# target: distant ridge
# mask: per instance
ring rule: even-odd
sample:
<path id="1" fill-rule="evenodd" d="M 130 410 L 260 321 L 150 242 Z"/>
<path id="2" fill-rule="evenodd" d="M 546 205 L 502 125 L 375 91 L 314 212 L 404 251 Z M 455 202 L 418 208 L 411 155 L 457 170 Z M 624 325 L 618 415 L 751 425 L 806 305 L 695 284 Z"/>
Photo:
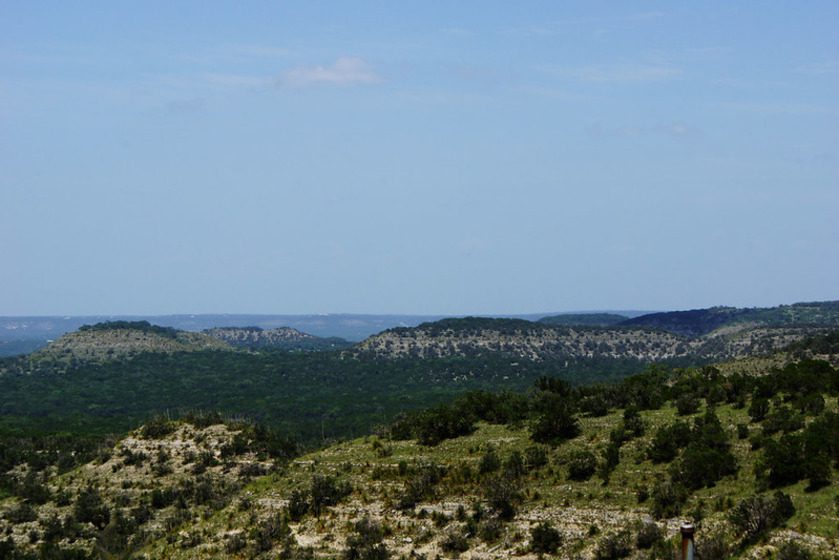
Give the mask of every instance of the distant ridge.
<path id="1" fill-rule="evenodd" d="M 204 330 L 203 333 L 238 348 L 254 349 L 303 350 L 324 350 L 344 348 L 351 346 L 350 342 L 338 337 L 319 337 L 288 327 L 283 327 L 272 329 L 263 329 L 259 327 L 222 327 Z"/>
<path id="2" fill-rule="evenodd" d="M 569 313 L 543 317 L 538 322 L 551 325 L 570 326 L 610 326 L 618 324 L 629 319 L 629 316 L 612 313 Z"/>
<path id="3" fill-rule="evenodd" d="M 731 317 L 754 316 L 759 314 L 724 313 L 725 320 L 712 322 L 717 328 L 708 331 L 710 320 L 699 324 L 706 328 L 701 330 L 691 322 L 710 317 L 716 319 L 716 314 L 680 312 L 675 316 L 683 321 L 682 328 L 674 331 L 665 327 L 673 325 L 657 318 L 660 314 L 654 314 L 651 320 L 638 324 L 633 320 L 610 326 L 568 326 L 513 319 L 498 319 L 471 317 L 424 323 L 416 327 L 390 329 L 367 339 L 354 347 L 352 353 L 384 359 L 463 357 L 496 354 L 531 360 L 628 359 L 650 362 L 665 360 L 717 360 L 748 356 L 768 355 L 805 338 L 835 329 L 837 324 L 827 322 L 829 314 L 821 311 L 817 316 L 810 305 L 811 312 L 803 312 L 803 307 L 796 307 L 796 314 L 782 314 L 786 321 L 778 319 L 778 313 L 760 310 L 765 321 L 731 322 Z M 692 336 L 684 332 L 702 332 L 701 336 Z M 814 316 L 822 317 L 821 322 L 813 320 Z M 674 314 L 663 314 L 666 320 Z"/>
<path id="4" fill-rule="evenodd" d="M 702 309 L 654 313 L 632 318 L 619 323 L 622 326 L 634 326 L 661 329 L 676 334 L 689 337 L 697 337 L 705 335 L 724 327 L 743 325 L 780 327 L 785 326 L 839 326 L 839 301 L 826 301 L 822 302 L 805 302 L 766 308 L 754 308 L 714 307 Z"/>

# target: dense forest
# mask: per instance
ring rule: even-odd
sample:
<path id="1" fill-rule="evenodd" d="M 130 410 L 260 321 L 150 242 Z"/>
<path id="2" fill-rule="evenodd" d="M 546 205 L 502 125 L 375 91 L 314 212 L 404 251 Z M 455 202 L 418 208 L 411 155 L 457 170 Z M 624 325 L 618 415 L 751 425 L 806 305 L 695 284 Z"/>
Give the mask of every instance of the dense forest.
<path id="1" fill-rule="evenodd" d="M 440 395 L 436 405 L 407 412 L 376 427 L 377 437 L 334 445 L 295 461 L 301 448 L 278 431 L 215 413 L 184 413 L 182 423 L 159 415 L 122 443 L 55 437 L 6 439 L 2 448 L 3 492 L 13 500 L 3 514 L 10 537 L 0 543 L 9 558 L 89 558 L 138 554 L 153 557 L 192 558 L 225 556 L 303 558 L 379 558 L 438 550 L 453 557 L 470 549 L 535 558 L 541 555 L 585 553 L 598 560 L 625 558 L 670 559 L 674 545 L 670 519 L 692 518 L 699 526 L 699 558 L 773 557 L 782 560 L 826 558 L 839 500 L 833 485 L 839 465 L 839 371 L 826 361 L 803 358 L 755 375 L 723 372 L 715 366 L 688 368 L 654 365 L 617 382 L 574 385 L 554 375 L 521 376 L 519 390 L 470 390 L 455 397 Z M 798 344 L 795 351 L 836 349 L 835 333 Z M 284 506 L 278 511 L 260 504 L 279 492 Z M 387 517 L 358 516 L 361 503 L 366 511 L 388 510 Z M 569 530 L 583 522 L 584 536 Z M 565 519 L 563 512 L 575 512 L 581 519 Z M 194 451 L 181 448 L 194 437 Z M 28 530 L 30 546 L 18 539 Z M 215 446 L 206 447 L 211 437 L 221 438 Z M 438 504 L 455 503 L 455 511 Z"/>
<path id="2" fill-rule="evenodd" d="M 361 435 L 403 410 L 428 406 L 469 390 L 523 390 L 540 376 L 551 375 L 579 384 L 614 380 L 642 370 L 645 364 L 634 360 L 583 360 L 564 362 L 512 361 L 505 356 L 461 357 L 425 360 L 407 359 L 388 361 L 349 357 L 336 352 L 257 352 L 201 351 L 172 353 L 144 353 L 131 358 L 100 363 L 80 363 L 68 369 L 53 370 L 50 361 L 35 371 L 25 358 L 0 360 L 0 431 L 30 430 L 104 434 L 126 431 L 154 415 L 164 413 L 175 416 L 193 410 L 215 410 L 231 416 L 247 417 L 281 429 L 309 445 L 335 439 Z"/>

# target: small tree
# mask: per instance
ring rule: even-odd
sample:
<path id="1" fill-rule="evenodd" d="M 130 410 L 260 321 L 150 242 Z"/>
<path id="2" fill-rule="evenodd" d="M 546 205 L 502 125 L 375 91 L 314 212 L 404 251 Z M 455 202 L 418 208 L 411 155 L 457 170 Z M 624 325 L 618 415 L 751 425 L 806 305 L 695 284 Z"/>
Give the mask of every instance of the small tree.
<path id="1" fill-rule="evenodd" d="M 579 434 L 579 423 L 569 402 L 562 397 L 554 393 L 544 393 L 537 404 L 538 412 L 533 425 L 531 438 L 535 441 L 543 443 L 555 444 L 563 440 L 574 438 Z"/>
<path id="2" fill-rule="evenodd" d="M 108 523 L 110 519 L 110 512 L 107 506 L 104 502 L 98 490 L 92 486 L 88 486 L 85 490 L 81 491 L 74 505 L 73 515 L 76 520 L 81 523 L 91 523 L 99 529 L 103 529 Z"/>
<path id="3" fill-rule="evenodd" d="M 590 451 L 581 450 L 573 453 L 570 458 L 568 466 L 569 474 L 569 479 L 580 481 L 586 480 L 592 476 L 596 470 L 597 462 L 595 457 Z"/>
<path id="4" fill-rule="evenodd" d="M 521 488 L 516 480 L 505 476 L 496 476 L 488 482 L 484 488 L 485 496 L 491 508 L 495 511 L 499 518 L 506 520 L 512 519 L 516 514 L 517 506 L 522 499 Z"/>
<path id="5" fill-rule="evenodd" d="M 740 501 L 729 513 L 729 519 L 732 523 L 744 536 L 744 542 L 754 542 L 768 531 L 781 525 L 796 512 L 789 496 L 779 491 L 772 495 L 757 495 Z"/>
<path id="6" fill-rule="evenodd" d="M 531 551 L 542 554 L 554 554 L 562 544 L 562 537 L 559 531 L 547 522 L 543 521 L 531 529 L 531 536 L 530 547 Z"/>
<path id="7" fill-rule="evenodd" d="M 354 527 L 355 533 L 347 538 L 347 548 L 343 555 L 343 560 L 386 560 L 390 557 L 387 548 L 383 543 L 384 531 L 381 525 L 365 517 L 357 522 Z"/>

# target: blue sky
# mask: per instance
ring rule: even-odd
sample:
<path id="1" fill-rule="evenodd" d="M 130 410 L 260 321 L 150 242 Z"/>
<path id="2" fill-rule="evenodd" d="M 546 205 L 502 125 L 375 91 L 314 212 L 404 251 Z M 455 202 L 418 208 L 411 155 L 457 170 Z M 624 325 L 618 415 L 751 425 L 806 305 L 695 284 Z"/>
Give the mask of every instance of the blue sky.
<path id="1" fill-rule="evenodd" d="M 839 298 L 839 2 L 423 2 L 0 2 L 0 314 L 321 313 L 513 313 L 605 309 L 683 309 L 721 304 L 751 306 Z"/>

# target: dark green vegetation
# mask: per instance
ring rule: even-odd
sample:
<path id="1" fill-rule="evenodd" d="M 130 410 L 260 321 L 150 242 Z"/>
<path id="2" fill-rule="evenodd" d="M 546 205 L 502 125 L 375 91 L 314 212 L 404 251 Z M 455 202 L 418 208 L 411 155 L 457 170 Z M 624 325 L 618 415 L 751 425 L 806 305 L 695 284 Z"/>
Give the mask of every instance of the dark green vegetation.
<path id="1" fill-rule="evenodd" d="M 160 370 L 176 381 L 201 371 L 203 383 L 238 363 L 225 358 L 247 356 L 249 369 L 222 379 L 228 385 L 257 377 L 263 397 L 278 389 L 271 381 L 332 387 L 325 403 L 363 416 L 365 409 L 351 400 L 382 408 L 365 422 L 384 421 L 396 410 L 383 407 L 403 389 L 436 405 L 402 401 L 402 408 L 419 408 L 378 429 L 379 437 L 342 443 L 288 463 L 298 449 L 275 430 L 239 423 L 220 431 L 221 414 L 187 415 L 188 425 L 159 416 L 115 447 L 65 439 L 18 438 L 4 448 L 5 466 L 27 464 L 6 476 L 3 521 L 16 542 L 1 541 L 7 556 L 49 558 L 52 553 L 105 557 L 146 553 L 155 558 L 270 557 L 299 558 L 398 558 L 414 550 L 428 557 L 429 545 L 451 556 L 469 550 L 499 550 L 498 557 L 557 554 L 598 558 L 668 558 L 674 537 L 662 521 L 688 517 L 698 523 L 703 558 L 735 557 L 778 536 L 777 527 L 789 526 L 813 539 L 774 545 L 769 554 L 817 554 L 836 535 L 834 486 L 839 455 L 839 372 L 826 361 L 805 359 L 753 375 L 722 372 L 713 366 L 686 368 L 657 365 L 612 384 L 571 385 L 543 362 L 476 359 L 369 361 L 327 354 L 271 353 L 224 352 L 140 355 L 128 362 L 141 366 L 134 375 L 145 379 Z M 62 380 L 81 376 L 94 385 L 111 379 L 107 364 L 96 364 L 58 374 L 6 372 L 2 378 Z M 263 420 L 288 428 L 280 419 L 317 405 L 313 400 L 287 411 L 279 397 L 264 408 Z M 197 384 L 179 388 L 208 399 L 222 388 L 216 379 L 204 395 Z M 326 416 L 309 418 L 310 429 L 332 436 Z M 824 347 L 831 338 L 820 337 L 797 347 L 800 352 Z M 507 381 L 510 391 L 470 391 Z M 133 396 L 148 392 L 162 399 L 152 386 L 140 385 Z M 395 387 L 370 391 L 388 379 Z M 193 364 L 179 371 L 170 360 Z M 116 411 L 131 419 L 131 408 Z M 131 379 L 130 368 L 117 373 Z M 160 373 L 152 383 L 166 382 Z"/>
<path id="2" fill-rule="evenodd" d="M 138 331 L 146 333 L 155 334 L 167 338 L 175 339 L 179 331 L 171 327 L 164 327 L 150 324 L 148 321 L 108 321 L 106 322 L 98 323 L 91 325 L 83 325 L 78 330 L 82 332 L 100 332 L 116 330 L 127 330 Z"/>
<path id="3" fill-rule="evenodd" d="M 546 329 L 546 325 L 521 319 L 506 319 L 479 317 L 466 317 L 464 318 L 452 318 L 431 322 L 422 323 L 416 327 L 398 327 L 385 331 L 398 334 L 410 334 L 417 330 L 421 330 L 431 336 L 436 336 L 451 331 L 474 331 L 487 330 L 503 334 L 517 334 L 523 332 L 539 332 Z"/>
<path id="4" fill-rule="evenodd" d="M 581 383 L 618 379 L 643 369 L 644 363 L 634 360 L 583 360 L 564 362 L 513 361 L 502 356 L 421 360 L 408 359 L 387 361 L 347 357 L 335 352 L 266 352 L 199 351 L 170 353 L 144 353 L 125 360 L 80 364 L 56 372 L 48 363 L 40 370 L 24 358 L 0 360 L 0 434 L 12 430 L 67 431 L 98 434 L 118 433 L 133 428 L 155 414 L 168 412 L 173 415 L 196 409 L 220 411 L 226 415 L 248 417 L 281 429 L 308 444 L 367 434 L 375 425 L 389 421 L 400 411 L 428 406 L 470 390 L 527 389 L 539 376 L 550 375 Z"/>
<path id="5" fill-rule="evenodd" d="M 586 313 L 584 314 L 563 314 L 541 318 L 538 322 L 551 325 L 570 326 L 599 326 L 603 327 L 616 325 L 630 318 L 623 315 L 608 313 Z"/>
<path id="6" fill-rule="evenodd" d="M 750 308 L 716 307 L 685 311 L 668 312 L 648 314 L 623 321 L 619 325 L 656 328 L 684 336 L 695 337 L 704 335 L 724 326 L 748 323 L 773 327 L 797 325 L 839 326 L 839 301 L 799 303 L 769 308 Z"/>
<path id="7" fill-rule="evenodd" d="M 234 347 L 253 351 L 270 349 L 274 350 L 303 351 L 334 350 L 348 348 L 353 344 L 343 339 L 336 337 L 317 337 L 286 327 L 266 330 L 259 327 L 224 327 L 205 330 L 202 332 L 227 343 Z"/>

